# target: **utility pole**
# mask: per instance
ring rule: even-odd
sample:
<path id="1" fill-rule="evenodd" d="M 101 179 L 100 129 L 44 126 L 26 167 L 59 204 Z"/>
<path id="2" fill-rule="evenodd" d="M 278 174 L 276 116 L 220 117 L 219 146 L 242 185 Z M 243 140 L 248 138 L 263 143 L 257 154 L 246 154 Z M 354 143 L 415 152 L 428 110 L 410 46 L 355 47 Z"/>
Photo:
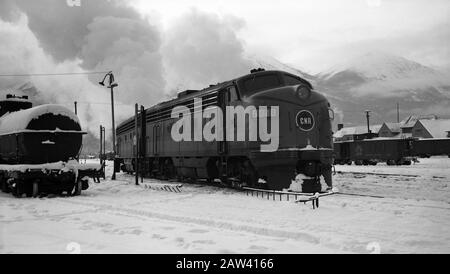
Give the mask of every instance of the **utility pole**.
<path id="1" fill-rule="evenodd" d="M 143 183 L 144 179 L 144 171 L 145 173 L 144 167 L 145 163 L 144 162 L 146 150 L 146 138 L 145 140 L 146 132 L 146 112 L 144 106 L 141 105 L 141 112 L 140 110 L 141 118 L 141 126 L 140 124 L 141 130 L 141 144 L 140 148 L 141 164 L 141 183 Z"/>
<path id="2" fill-rule="evenodd" d="M 105 129 L 106 128 L 101 125 L 100 126 L 100 163 L 102 167 L 103 177 L 103 179 L 106 179 L 105 175 L 105 171 L 106 153 L 106 145 L 105 141 L 106 137 Z"/>
<path id="3" fill-rule="evenodd" d="M 106 157 L 105 159 L 106 155 L 106 128 L 104 127 L 102 127 L 103 137 L 103 141 L 102 139 L 103 145 L 103 150 L 104 164 L 106 161 Z M 106 179 L 106 173 L 105 175 L 106 169 L 106 165 L 103 165 L 103 173 L 104 177 L 102 178 Z"/>
<path id="4" fill-rule="evenodd" d="M 371 111 L 369 110 L 364 111 L 366 112 L 367 124 L 368 131 L 369 135 L 371 133 L 370 126 L 370 115 Z"/>
<path id="5" fill-rule="evenodd" d="M 397 123 L 400 123 L 400 107 L 398 101 L 397 104 Z"/>
<path id="6" fill-rule="evenodd" d="M 103 167 L 103 127 L 104 126 L 100 125 L 100 150 L 99 155 L 100 159 L 100 163 Z"/>
<path id="7" fill-rule="evenodd" d="M 113 149 L 113 157 L 114 161 L 113 166 L 114 164 L 113 170 L 113 174 L 111 179 L 114 180 L 116 179 L 115 159 L 116 155 L 116 149 L 115 134 L 116 136 L 115 127 L 114 102 L 114 100 L 113 85 L 110 86 L 111 92 L 111 100 L 112 118 L 112 131 Z"/>
<path id="8" fill-rule="evenodd" d="M 116 134 L 115 129 L 114 100 L 114 94 L 113 89 L 119 85 L 115 83 L 114 76 L 110 70 L 105 76 L 101 82 L 99 82 L 100 85 L 105 86 L 104 81 L 105 83 L 106 77 L 110 76 L 109 77 L 109 84 L 108 88 L 110 88 L 111 92 L 111 100 L 112 120 L 112 131 L 113 151 L 114 156 L 113 154 L 114 163 L 113 174 L 111 178 L 113 180 L 117 179 L 116 178 L 115 160 L 116 154 L 116 145 L 115 140 Z"/>
<path id="9" fill-rule="evenodd" d="M 77 114 L 77 101 L 75 101 L 74 103 L 75 111 L 76 116 Z"/>
<path id="10" fill-rule="evenodd" d="M 139 167 L 139 148 L 138 129 L 138 117 L 139 113 L 138 104 L 135 104 L 135 136 L 133 140 L 133 142 L 135 146 L 135 151 L 134 149 L 135 155 L 135 167 L 134 165 L 135 171 L 135 184 L 138 185 L 139 185 L 139 171 L 138 173 Z"/>

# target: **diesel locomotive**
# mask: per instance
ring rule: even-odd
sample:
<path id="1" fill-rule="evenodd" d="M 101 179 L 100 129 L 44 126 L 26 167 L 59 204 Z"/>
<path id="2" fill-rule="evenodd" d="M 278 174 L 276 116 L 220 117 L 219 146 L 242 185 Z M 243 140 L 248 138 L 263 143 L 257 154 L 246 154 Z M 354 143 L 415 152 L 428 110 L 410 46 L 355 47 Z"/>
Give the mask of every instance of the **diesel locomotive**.
<path id="1" fill-rule="evenodd" d="M 303 192 L 320 192 L 332 187 L 333 142 L 332 137 L 332 122 L 334 114 L 326 97 L 314 89 L 310 82 L 300 77 L 284 71 L 267 71 L 258 68 L 247 75 L 211 86 L 201 90 L 187 90 L 178 94 L 177 98 L 161 103 L 141 111 L 137 118 L 137 132 L 134 116 L 123 122 L 117 128 L 117 155 L 114 168 L 127 172 L 139 171 L 149 177 L 168 179 L 199 179 L 237 186 L 259 187 L 274 190 L 288 190 L 295 179 L 302 178 Z M 186 116 L 172 115 L 181 107 L 191 114 L 188 119 L 194 126 L 186 127 L 192 139 L 177 140 L 173 135 L 174 127 L 182 119 L 186 120 Z M 221 135 L 232 138 L 219 138 L 213 139 L 197 138 L 213 119 L 221 120 L 215 125 L 223 125 Z M 256 132 L 262 133 L 264 127 L 276 141 L 265 138 L 256 138 Z M 221 114 L 230 108 L 241 110 L 240 114 Z M 276 144 L 275 149 L 262 149 L 270 143 Z M 197 112 L 207 112 L 214 113 L 206 116 L 196 115 Z M 246 139 L 239 138 L 239 132 L 243 128 Z M 139 160 L 139 166 L 134 162 L 137 155 Z M 279 121 L 274 124 L 267 121 Z"/>
<path id="2" fill-rule="evenodd" d="M 76 162 L 82 146 L 82 136 L 87 133 L 82 131 L 78 117 L 71 110 L 59 105 L 42 105 L 33 107 L 27 96 L 19 97 L 8 94 L 6 100 L 0 101 L 0 183 L 3 192 L 13 192 L 14 196 L 21 197 L 24 193 L 28 196 L 36 196 L 43 193 L 57 193 L 66 192 L 70 194 L 78 195 L 90 186 L 84 176 L 93 177 L 98 169 L 91 165 L 81 165 Z"/>

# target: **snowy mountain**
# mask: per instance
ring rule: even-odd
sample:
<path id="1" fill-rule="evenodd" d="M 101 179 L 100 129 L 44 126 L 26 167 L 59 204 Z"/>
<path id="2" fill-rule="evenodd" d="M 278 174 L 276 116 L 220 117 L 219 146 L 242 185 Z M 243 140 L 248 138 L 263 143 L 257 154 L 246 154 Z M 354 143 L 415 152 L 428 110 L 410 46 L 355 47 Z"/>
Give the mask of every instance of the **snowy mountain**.
<path id="1" fill-rule="evenodd" d="M 322 78 L 329 79 L 342 72 L 352 72 L 368 79 L 387 80 L 401 79 L 413 76 L 437 76 L 439 73 L 430 68 L 413 61 L 406 59 L 402 57 L 379 52 L 371 52 L 355 58 L 348 60 L 334 66 L 324 73 L 318 74 Z"/>
<path id="2" fill-rule="evenodd" d="M 399 56 L 390 55 L 382 53 L 369 53 L 341 63 L 318 75 L 321 83 L 328 86 L 354 92 L 358 95 L 376 95 L 380 96 L 387 95 L 394 91 L 407 91 L 423 89 L 434 88 L 445 93 L 445 87 L 449 86 L 449 81 L 445 74 L 436 70 Z"/>
<path id="3" fill-rule="evenodd" d="M 314 76 L 305 72 L 304 68 L 295 68 L 292 66 L 285 64 L 274 58 L 270 56 L 264 55 L 248 54 L 244 57 L 252 64 L 253 68 L 263 68 L 267 70 L 282 70 L 299 76 L 311 82 L 314 82 L 318 79 Z"/>
<path id="4" fill-rule="evenodd" d="M 373 119 L 378 123 L 396 120 L 396 104 L 400 102 L 402 118 L 411 114 L 425 115 L 432 114 L 446 117 L 450 116 L 450 81 L 446 72 L 442 72 L 405 58 L 378 52 L 372 52 L 343 62 L 332 67 L 324 72 L 317 75 L 318 80 L 317 87 L 329 95 L 331 99 L 339 99 L 335 105 L 344 112 L 345 117 L 341 117 L 344 123 L 353 124 L 360 124 L 365 122 L 363 114 L 365 109 L 373 110 L 374 115 Z"/>

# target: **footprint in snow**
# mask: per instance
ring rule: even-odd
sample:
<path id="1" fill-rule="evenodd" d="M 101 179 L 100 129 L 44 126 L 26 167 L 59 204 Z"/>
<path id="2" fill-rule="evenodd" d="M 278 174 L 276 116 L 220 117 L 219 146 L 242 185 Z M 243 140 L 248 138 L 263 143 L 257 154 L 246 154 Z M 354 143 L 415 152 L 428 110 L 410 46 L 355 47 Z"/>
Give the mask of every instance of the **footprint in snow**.
<path id="1" fill-rule="evenodd" d="M 159 234 L 154 234 L 153 233 L 152 238 L 162 240 L 168 238 Z"/>
<path id="2" fill-rule="evenodd" d="M 210 232 L 208 230 L 198 229 L 191 229 L 193 230 L 189 230 L 188 232 L 193 233 L 197 233 L 202 234 Z"/>
<path id="3" fill-rule="evenodd" d="M 196 240 L 192 242 L 195 244 L 202 244 L 211 245 L 215 245 L 213 244 L 217 243 L 211 240 Z"/>

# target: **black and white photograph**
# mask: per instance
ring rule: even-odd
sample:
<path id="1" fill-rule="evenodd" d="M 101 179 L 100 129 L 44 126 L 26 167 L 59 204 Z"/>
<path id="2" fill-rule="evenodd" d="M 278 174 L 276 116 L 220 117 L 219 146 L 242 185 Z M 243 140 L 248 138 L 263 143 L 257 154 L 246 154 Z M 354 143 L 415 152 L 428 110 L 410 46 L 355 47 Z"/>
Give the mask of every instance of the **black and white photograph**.
<path id="1" fill-rule="evenodd" d="M 221 270 L 274 270 L 281 266 L 276 254 L 450 254 L 450 1 L 446 0 L 108 0 L 0 0 L 0 254 L 157 254 L 178 255 L 168 269 L 208 271 Z M 210 260 L 208 255 L 236 255 L 235 259 Z"/>

